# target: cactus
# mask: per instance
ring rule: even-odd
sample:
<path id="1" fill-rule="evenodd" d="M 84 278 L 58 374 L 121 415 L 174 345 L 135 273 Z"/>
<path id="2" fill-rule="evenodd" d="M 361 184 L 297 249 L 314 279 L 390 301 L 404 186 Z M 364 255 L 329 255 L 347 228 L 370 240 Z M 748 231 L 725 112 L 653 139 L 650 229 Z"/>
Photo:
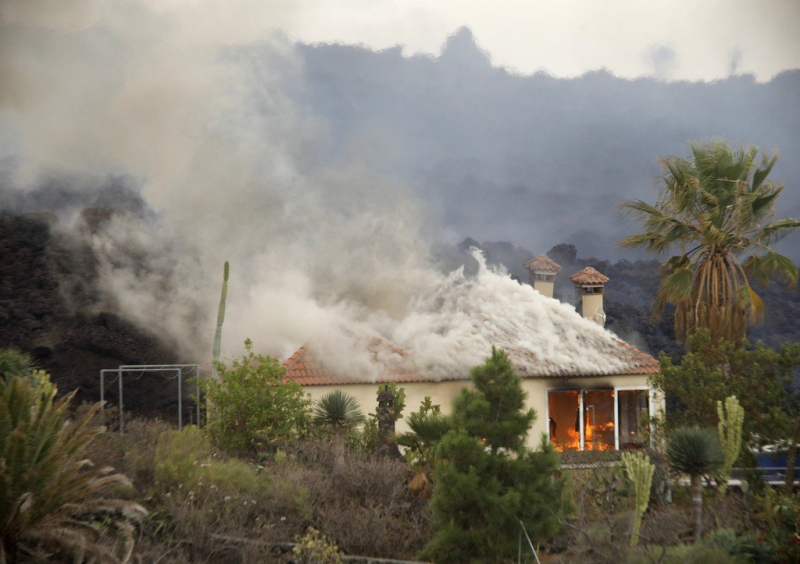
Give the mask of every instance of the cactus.
<path id="1" fill-rule="evenodd" d="M 637 545 L 639 540 L 639 533 L 643 516 L 648 507 L 652 480 L 655 469 L 655 465 L 651 463 L 649 457 L 641 452 L 635 454 L 629 453 L 622 453 L 622 460 L 628 477 L 634 485 L 635 495 L 635 506 L 632 533 L 631 534 L 631 546 Z"/>
<path id="2" fill-rule="evenodd" d="M 217 369 L 221 348 L 222 327 L 224 322 L 226 301 L 227 296 L 229 272 L 229 264 L 227 260 L 224 265 L 224 273 L 221 294 L 218 311 L 217 324 L 215 338 L 213 348 L 212 376 L 216 381 L 218 378 Z"/>
<path id="3" fill-rule="evenodd" d="M 720 472 L 720 486 L 719 491 L 720 495 L 724 495 L 732 472 L 733 465 L 738 457 L 741 448 L 744 417 L 744 410 L 735 395 L 726 398 L 725 403 L 718 401 L 717 408 L 719 420 L 718 427 L 719 438 L 724 454 L 724 462 Z"/>

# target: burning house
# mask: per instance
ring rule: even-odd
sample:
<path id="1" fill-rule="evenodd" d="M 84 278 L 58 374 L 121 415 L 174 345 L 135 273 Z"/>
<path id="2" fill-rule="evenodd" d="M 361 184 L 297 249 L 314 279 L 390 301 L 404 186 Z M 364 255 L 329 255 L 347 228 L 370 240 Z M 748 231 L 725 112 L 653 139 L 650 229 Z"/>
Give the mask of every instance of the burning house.
<path id="1" fill-rule="evenodd" d="M 610 280 L 590 266 L 570 277 L 581 297 L 580 312 L 552 297 L 555 278 L 561 267 L 544 254 L 524 264 L 530 272 L 530 285 L 522 286 L 506 277 L 502 282 L 511 290 L 498 299 L 509 303 L 517 317 L 510 319 L 477 311 L 470 335 L 505 350 L 523 379 L 528 405 L 537 411 L 537 419 L 529 434 L 529 444 L 536 445 L 543 433 L 558 451 L 589 451 L 638 448 L 646 445 L 648 419 L 661 405 L 662 401 L 648 383 L 649 376 L 658 371 L 658 363 L 655 358 L 627 344 L 604 328 L 603 288 Z M 303 346 L 285 361 L 286 377 L 300 384 L 316 399 L 334 389 L 341 389 L 356 397 L 366 411 L 373 408 L 379 383 L 395 382 L 405 387 L 407 408 L 414 410 L 427 395 L 447 412 L 459 390 L 470 382 L 469 367 L 453 361 L 474 351 L 475 338 L 451 348 L 440 343 L 438 356 L 430 354 L 431 342 L 438 343 L 434 335 L 401 348 L 376 337 L 363 342 L 377 370 L 369 375 L 348 369 L 337 368 L 312 343 Z M 417 355 L 414 344 L 426 348 L 426 355 Z M 398 430 L 405 430 L 401 419 Z"/>

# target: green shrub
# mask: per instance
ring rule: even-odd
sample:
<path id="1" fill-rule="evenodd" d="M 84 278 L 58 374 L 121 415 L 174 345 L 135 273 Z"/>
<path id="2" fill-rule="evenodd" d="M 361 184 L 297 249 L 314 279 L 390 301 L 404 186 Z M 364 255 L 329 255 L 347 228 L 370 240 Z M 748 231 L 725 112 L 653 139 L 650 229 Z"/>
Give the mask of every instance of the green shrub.
<path id="1" fill-rule="evenodd" d="M 767 542 L 760 541 L 753 535 L 749 534 L 741 535 L 737 535 L 735 531 L 731 529 L 720 529 L 710 533 L 705 540 L 706 544 L 726 550 L 730 555 L 743 557 L 747 558 L 751 561 L 761 564 L 768 564 L 781 562 L 774 546 Z"/>
<path id="2" fill-rule="evenodd" d="M 684 545 L 680 545 L 667 549 L 665 557 L 659 561 L 663 564 L 744 564 L 750 561 L 746 556 L 730 555 L 726 549 L 705 544 L 707 543 L 699 543 Z"/>
<path id="3" fill-rule="evenodd" d="M 210 445 L 208 439 L 202 431 L 194 426 L 188 426 L 181 431 L 169 431 L 162 433 L 159 437 L 156 450 L 155 463 L 156 477 L 161 481 L 190 488 L 200 479 L 210 459 Z"/>
<path id="4" fill-rule="evenodd" d="M 369 414 L 361 423 L 347 428 L 345 434 L 345 443 L 348 450 L 361 453 L 374 453 L 377 447 L 379 434 L 377 418 L 374 414 Z"/>
<path id="5" fill-rule="evenodd" d="M 299 545 L 294 547 L 292 553 L 298 558 L 298 562 L 302 564 L 339 564 L 342 562 L 336 543 L 312 527 L 309 527 L 305 535 L 297 539 Z"/>
<path id="6" fill-rule="evenodd" d="M 276 359 L 253 353 L 253 343 L 248 339 L 245 343 L 246 353 L 243 357 L 234 359 L 229 367 L 217 362 L 219 380 L 204 380 L 203 387 L 208 405 L 208 431 L 212 440 L 218 445 L 229 450 L 254 452 L 263 449 L 271 451 L 304 435 L 308 428 L 310 420 L 310 401 L 298 383 L 283 381 L 284 369 Z"/>

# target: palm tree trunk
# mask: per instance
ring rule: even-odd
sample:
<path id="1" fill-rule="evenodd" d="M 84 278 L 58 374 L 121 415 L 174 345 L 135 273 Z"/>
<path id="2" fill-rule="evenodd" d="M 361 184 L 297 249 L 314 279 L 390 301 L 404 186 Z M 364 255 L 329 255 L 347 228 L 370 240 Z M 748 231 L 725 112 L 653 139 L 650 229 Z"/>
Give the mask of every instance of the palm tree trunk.
<path id="1" fill-rule="evenodd" d="M 693 474 L 691 477 L 691 485 L 692 501 L 694 524 L 694 536 L 695 542 L 699 542 L 702 534 L 702 519 L 703 503 L 702 476 L 699 474 Z"/>
<path id="2" fill-rule="evenodd" d="M 333 470 L 333 475 L 336 476 L 343 474 L 345 466 L 345 440 L 343 427 L 335 426 L 332 430 L 333 434 L 332 441 L 334 459 Z"/>

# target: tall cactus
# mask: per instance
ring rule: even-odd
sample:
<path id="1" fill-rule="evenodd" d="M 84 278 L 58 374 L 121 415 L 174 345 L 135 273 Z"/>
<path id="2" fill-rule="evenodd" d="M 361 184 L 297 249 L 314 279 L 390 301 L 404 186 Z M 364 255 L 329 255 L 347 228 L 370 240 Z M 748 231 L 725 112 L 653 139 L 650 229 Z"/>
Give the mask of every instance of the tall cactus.
<path id="1" fill-rule="evenodd" d="M 221 348 L 222 327 L 224 322 L 226 302 L 228 286 L 229 270 L 229 264 L 227 260 L 224 265 L 224 273 L 221 294 L 218 311 L 217 324 L 213 350 L 212 375 L 214 380 L 218 380 L 217 365 L 219 359 Z"/>
<path id="2" fill-rule="evenodd" d="M 655 470 L 655 465 L 651 463 L 649 457 L 641 452 L 634 453 L 622 453 L 622 460 L 628 477 L 634 485 L 635 495 L 635 505 L 633 527 L 631 537 L 631 546 L 637 545 L 639 540 L 639 534 L 643 516 L 648 507 L 653 474 Z"/>
<path id="3" fill-rule="evenodd" d="M 733 466 L 740 453 L 744 418 L 744 410 L 735 396 L 729 396 L 724 402 L 717 401 L 717 408 L 719 420 L 718 427 L 718 433 L 724 456 L 724 462 L 720 472 L 720 495 L 725 495 Z"/>

